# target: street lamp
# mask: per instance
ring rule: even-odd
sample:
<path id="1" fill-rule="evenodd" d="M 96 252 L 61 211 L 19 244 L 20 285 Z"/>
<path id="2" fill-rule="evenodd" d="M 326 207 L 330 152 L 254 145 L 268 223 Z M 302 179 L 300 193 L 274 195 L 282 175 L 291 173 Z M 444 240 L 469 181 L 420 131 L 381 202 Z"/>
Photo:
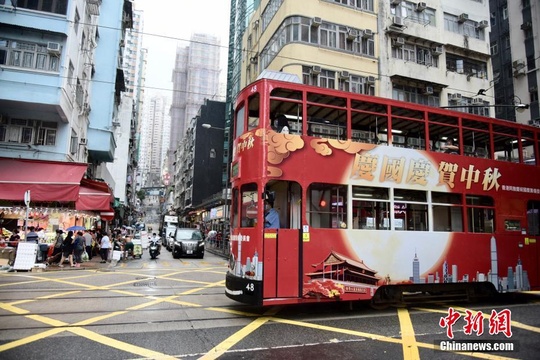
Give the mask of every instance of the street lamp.
<path id="1" fill-rule="evenodd" d="M 225 130 L 226 129 L 217 127 L 210 125 L 212 124 L 205 123 L 204 122 L 201 126 L 206 129 L 213 129 L 225 131 Z"/>
<path id="2" fill-rule="evenodd" d="M 230 181 L 229 182 L 230 170 L 230 152 L 229 154 L 230 146 L 230 131 L 227 131 L 228 129 L 217 127 L 207 123 L 203 123 L 201 126 L 206 129 L 214 129 L 222 131 L 226 134 L 227 138 L 227 147 L 228 145 L 227 153 L 227 157 L 225 162 L 226 164 L 226 171 L 225 190 L 222 198 L 224 206 L 223 209 L 223 215 L 225 226 L 224 230 L 228 230 L 228 205 Z M 225 234 L 224 232 L 221 243 L 223 246 L 225 251 Z"/>

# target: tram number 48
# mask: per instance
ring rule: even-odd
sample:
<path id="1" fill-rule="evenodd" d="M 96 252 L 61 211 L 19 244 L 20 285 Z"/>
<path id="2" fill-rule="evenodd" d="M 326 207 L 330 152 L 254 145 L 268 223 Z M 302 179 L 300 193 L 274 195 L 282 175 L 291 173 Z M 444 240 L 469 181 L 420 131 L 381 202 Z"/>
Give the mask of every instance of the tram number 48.
<path id="1" fill-rule="evenodd" d="M 252 283 L 248 283 L 246 286 L 246 290 L 250 292 L 253 292 L 254 290 L 254 284 Z"/>

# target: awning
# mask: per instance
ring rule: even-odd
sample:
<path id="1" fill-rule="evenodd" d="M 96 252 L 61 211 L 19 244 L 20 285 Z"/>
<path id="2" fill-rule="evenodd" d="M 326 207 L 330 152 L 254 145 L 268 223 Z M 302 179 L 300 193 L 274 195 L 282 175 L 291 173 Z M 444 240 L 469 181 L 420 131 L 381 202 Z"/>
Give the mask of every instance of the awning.
<path id="1" fill-rule="evenodd" d="M 108 184 L 104 182 L 87 179 L 82 179 L 79 191 L 79 196 L 76 202 L 76 210 L 109 210 L 111 207 L 111 203 L 114 199 L 110 191 Z"/>
<path id="2" fill-rule="evenodd" d="M 25 192 L 30 189 L 30 198 L 31 202 L 52 201 L 64 202 L 77 201 L 81 179 L 87 169 L 87 164 L 83 163 L 65 162 L 45 161 L 21 159 L 5 158 L 0 158 L 0 200 L 8 200 L 23 201 Z"/>
<path id="3" fill-rule="evenodd" d="M 115 212 L 114 214 L 114 209 L 110 208 L 108 209 L 110 210 L 100 212 L 100 216 L 102 220 L 109 221 L 113 220 L 114 218 Z"/>

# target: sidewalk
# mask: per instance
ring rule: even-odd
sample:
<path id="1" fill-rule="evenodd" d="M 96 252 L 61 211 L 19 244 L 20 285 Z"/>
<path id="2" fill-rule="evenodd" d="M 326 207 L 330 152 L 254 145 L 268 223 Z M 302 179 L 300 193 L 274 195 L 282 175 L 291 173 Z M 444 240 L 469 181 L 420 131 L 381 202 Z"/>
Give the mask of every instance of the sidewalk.
<path id="1" fill-rule="evenodd" d="M 225 250 L 224 248 L 219 248 L 213 245 L 209 244 L 208 243 L 205 247 L 205 251 L 221 257 L 225 259 L 228 259 L 229 257 L 228 246 Z"/>
<path id="2" fill-rule="evenodd" d="M 107 263 L 101 263 L 101 259 L 98 255 L 90 260 L 82 263 L 79 267 L 71 267 L 69 262 L 65 262 L 63 267 L 56 265 L 49 265 L 42 271 L 61 271 L 82 270 L 105 269 L 114 268 L 118 262 L 109 260 Z"/>

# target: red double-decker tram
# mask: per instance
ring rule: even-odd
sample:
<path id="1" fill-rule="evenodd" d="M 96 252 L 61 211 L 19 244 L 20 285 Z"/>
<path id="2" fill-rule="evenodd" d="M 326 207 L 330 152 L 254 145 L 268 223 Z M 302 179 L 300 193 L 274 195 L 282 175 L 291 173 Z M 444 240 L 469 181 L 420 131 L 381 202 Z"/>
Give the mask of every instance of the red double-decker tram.
<path id="1" fill-rule="evenodd" d="M 482 296 L 492 291 L 509 292 L 540 288 L 539 266 L 540 204 L 539 128 L 455 111 L 293 83 L 262 79 L 251 84 L 240 93 L 235 107 L 234 148 L 231 167 L 232 189 L 230 259 L 226 282 L 226 296 L 244 303 L 263 305 L 331 301 L 371 300 L 378 303 L 402 301 L 408 294 L 439 295 L 446 298 Z M 275 218 L 265 221 L 265 199 L 272 206 Z"/>

